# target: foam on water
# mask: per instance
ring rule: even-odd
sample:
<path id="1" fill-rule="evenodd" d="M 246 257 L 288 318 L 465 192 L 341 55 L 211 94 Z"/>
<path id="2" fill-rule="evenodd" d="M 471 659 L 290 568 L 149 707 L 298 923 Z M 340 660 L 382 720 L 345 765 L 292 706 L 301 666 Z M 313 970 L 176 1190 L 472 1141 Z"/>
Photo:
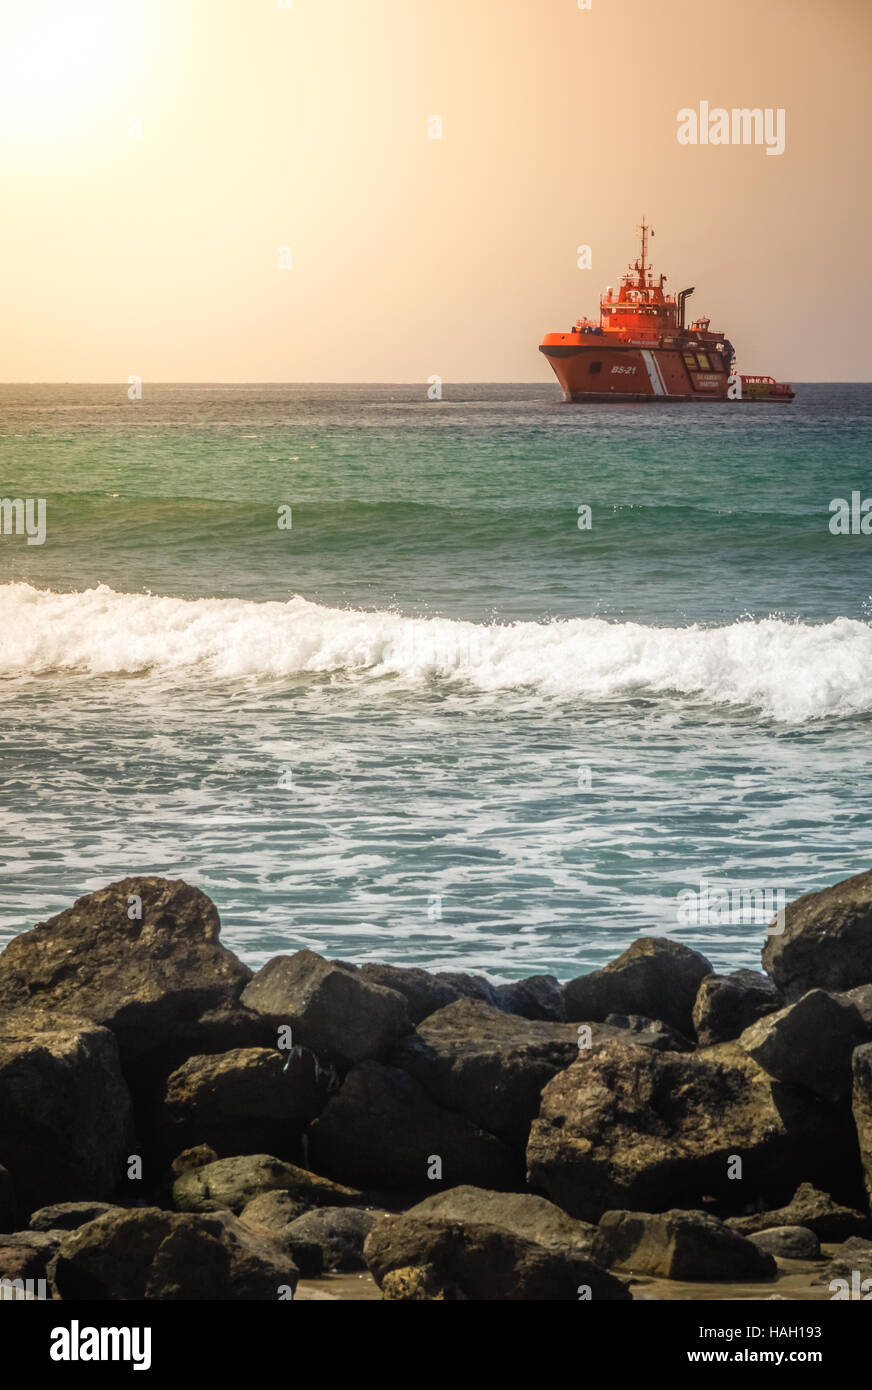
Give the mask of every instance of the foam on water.
<path id="1" fill-rule="evenodd" d="M 437 677 L 489 692 L 528 689 L 553 698 L 579 701 L 674 695 L 716 705 L 745 706 L 777 720 L 792 723 L 860 715 L 872 711 L 872 625 L 844 617 L 819 625 L 773 618 L 715 626 L 652 626 L 591 618 L 487 625 L 441 618 L 412 618 L 393 612 L 324 607 L 297 596 L 285 603 L 227 599 L 194 599 L 117 592 L 103 585 L 81 592 L 60 593 L 15 582 L 0 586 L 0 677 L 9 678 L 69 672 L 90 675 L 150 674 L 179 681 L 287 678 L 316 673 L 362 680 L 390 677 L 413 685 Z"/>

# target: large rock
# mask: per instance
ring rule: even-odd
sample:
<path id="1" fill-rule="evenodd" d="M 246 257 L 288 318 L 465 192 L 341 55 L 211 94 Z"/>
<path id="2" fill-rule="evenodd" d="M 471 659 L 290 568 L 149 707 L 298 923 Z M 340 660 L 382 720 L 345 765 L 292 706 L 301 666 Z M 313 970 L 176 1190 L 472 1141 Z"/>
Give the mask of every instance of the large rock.
<path id="1" fill-rule="evenodd" d="M 331 1208 L 313 1209 L 295 1220 L 288 1228 L 286 1234 L 291 1241 L 300 1240 L 320 1247 L 323 1268 L 329 1271 L 348 1272 L 367 1268 L 363 1253 L 365 1240 L 376 1218 L 373 1212 L 364 1209 L 343 1207 Z"/>
<path id="2" fill-rule="evenodd" d="M 289 1157 L 306 1125 L 321 1111 L 329 1095 L 330 1077 L 310 1051 L 296 1047 L 291 1054 L 258 1047 L 190 1058 L 168 1078 L 162 1095 L 154 1110 L 153 1123 L 160 1150 L 166 1158 L 203 1141 L 221 1157 L 253 1153 L 266 1153 Z"/>
<path id="3" fill-rule="evenodd" d="M 610 1014 L 637 1014 L 664 1022 L 686 1037 L 693 1036 L 693 1009 L 701 980 L 713 971 L 710 963 L 699 953 L 666 937 L 647 936 L 637 939 L 622 955 L 602 969 L 568 982 L 564 987 L 567 1018 L 577 1022 L 603 1021 Z"/>
<path id="4" fill-rule="evenodd" d="M 750 1236 L 749 1240 L 763 1250 L 778 1258 L 790 1259 L 814 1260 L 820 1258 L 820 1240 L 808 1227 L 785 1225 L 765 1229 Z"/>
<path id="5" fill-rule="evenodd" d="M 779 1210 L 759 1211 L 739 1216 L 727 1218 L 727 1224 L 740 1233 L 747 1235 L 778 1227 L 800 1227 L 811 1230 L 821 1242 L 839 1242 L 855 1236 L 860 1237 L 872 1235 L 872 1220 L 865 1214 L 835 1202 L 827 1193 L 819 1191 L 811 1183 L 801 1183 L 790 1202 Z"/>
<path id="6" fill-rule="evenodd" d="M 853 1288 L 852 1298 L 865 1298 L 872 1290 L 872 1241 L 856 1237 L 851 1237 L 839 1245 L 831 1252 L 832 1259 L 820 1276 L 820 1281 L 826 1283 L 833 1279 L 842 1278 Z M 857 1282 L 867 1280 L 871 1281 L 857 1290 Z"/>
<path id="7" fill-rule="evenodd" d="M 359 975 L 370 983 L 394 990 L 405 997 L 409 1019 L 415 1026 L 431 1014 L 460 998 L 462 991 L 439 976 L 416 967 L 398 967 L 374 963 L 367 963 L 359 968 Z"/>
<path id="8" fill-rule="evenodd" d="M 837 992 L 872 983 L 872 871 L 865 871 L 821 891 L 805 894 L 786 907 L 784 918 L 784 932 L 769 934 L 762 954 L 763 966 L 788 1001 L 796 999 L 815 987 Z"/>
<path id="9" fill-rule="evenodd" d="M 852 1109 L 858 1140 L 867 1195 L 872 1208 L 872 1043 L 866 1043 L 856 1049 L 853 1055 L 853 1078 Z"/>
<path id="10" fill-rule="evenodd" d="M 342 1087 L 308 1131 L 310 1159 L 318 1169 L 342 1181 L 381 1191 L 427 1189 L 435 1158 L 441 1161 L 441 1182 L 451 1186 L 465 1182 L 481 1186 L 504 1188 L 515 1186 L 522 1175 L 501 1141 L 460 1115 L 438 1106 L 418 1083 L 403 1070 L 368 1061 L 350 1071 Z"/>
<path id="11" fill-rule="evenodd" d="M 215 1032 L 223 1011 L 231 1009 L 252 973 L 219 942 L 220 921 L 214 904 L 201 892 L 183 882 L 153 877 L 131 877 L 78 899 L 72 907 L 12 939 L 0 956 L 0 1011 L 33 1004 L 43 1011 L 66 1012 L 108 1027 L 117 1037 L 123 1068 L 136 1085 L 162 1068 L 170 1070 L 187 1052 L 212 1050 L 206 1047 L 190 1048 L 202 1015 L 212 1015 L 206 1029 Z M 137 911 L 137 899 L 141 905 L 141 917 L 127 915 Z"/>
<path id="12" fill-rule="evenodd" d="M 377 1283 L 391 1298 L 525 1301 L 532 1300 L 578 1301 L 580 1297 L 626 1301 L 631 1297 L 625 1284 L 582 1255 L 538 1244 L 503 1228 L 480 1222 L 458 1222 L 445 1217 L 408 1215 L 398 1217 L 386 1216 L 376 1222 L 364 1245 L 365 1258 Z"/>
<path id="13" fill-rule="evenodd" d="M 68 1234 L 49 1268 L 55 1289 L 64 1300 L 279 1300 L 282 1290 L 294 1291 L 299 1273 L 292 1260 L 268 1234 L 250 1228 L 226 1211 L 207 1216 L 173 1213 L 154 1208 L 110 1212 Z"/>
<path id="14" fill-rule="evenodd" d="M 497 1006 L 509 1013 L 529 1019 L 562 1022 L 567 1020 L 562 986 L 554 975 L 540 975 L 526 978 L 494 987 Z"/>
<path id="15" fill-rule="evenodd" d="M 851 1059 L 855 1047 L 872 1039 L 872 989 L 864 987 L 859 991 L 838 995 L 819 989 L 812 990 L 784 1008 L 761 1019 L 742 1033 L 739 1043 L 769 1074 L 779 1080 L 806 1087 L 826 1100 L 837 1102 L 850 1094 L 852 1083 Z"/>
<path id="16" fill-rule="evenodd" d="M 407 1215 L 419 1217 L 434 1216 L 463 1223 L 481 1223 L 499 1227 L 541 1246 L 577 1253 L 589 1258 L 598 1228 L 592 1224 L 575 1220 L 547 1199 L 528 1193 L 505 1193 L 463 1185 L 436 1193 L 411 1208 Z"/>
<path id="17" fill-rule="evenodd" d="M 525 1144 L 531 1122 L 538 1112 L 542 1087 L 578 1055 L 578 1035 L 575 1026 L 520 1018 L 478 1001 L 463 999 L 430 1016 L 394 1050 L 390 1061 L 412 1075 L 438 1104 L 463 1116 L 478 1127 L 516 1146 Z"/>
<path id="18" fill-rule="evenodd" d="M 707 1046 L 735 1039 L 748 1027 L 778 1007 L 778 993 L 773 983 L 767 975 L 741 968 L 728 975 L 710 974 L 701 980 L 693 1010 L 693 1021 L 696 1037 L 700 1045 Z"/>
<path id="19" fill-rule="evenodd" d="M 260 1154 L 225 1158 L 182 1174 L 173 1184 L 173 1198 L 178 1209 L 186 1212 L 207 1213 L 225 1210 L 240 1212 L 262 1194 L 279 1189 L 307 1205 L 358 1205 L 364 1200 L 361 1193 L 269 1155 Z"/>
<path id="20" fill-rule="evenodd" d="M 597 1035 L 598 1040 L 604 1041 L 606 1030 L 611 1030 L 614 1037 L 624 1033 L 628 1035 L 627 1040 L 652 1047 L 658 1050 L 669 1050 L 683 1052 L 694 1051 L 694 1043 L 660 1020 L 651 1019 L 638 1015 L 609 1014 Z"/>
<path id="21" fill-rule="evenodd" d="M 125 1177 L 127 1157 L 134 1148 L 131 1099 L 120 1070 L 117 1044 L 111 1032 L 85 1020 L 38 1010 L 17 1010 L 0 1018 L 0 1161 L 9 1172 L 21 1205 L 29 1210 L 62 1200 L 99 1199 L 111 1196 Z"/>
<path id="22" fill-rule="evenodd" d="M 118 1209 L 111 1204 L 93 1201 L 55 1203 L 33 1212 L 29 1224 L 29 1230 L 38 1232 L 57 1231 L 70 1231 L 112 1210 Z"/>
<path id="23" fill-rule="evenodd" d="M 313 952 L 304 949 L 289 956 L 274 956 L 257 974 L 243 992 L 243 1003 L 271 1020 L 274 1026 L 291 1027 L 293 1041 L 345 1070 L 365 1059 L 380 1059 L 401 1035 L 411 1029 L 404 997 L 396 991 L 372 983 L 359 972 L 329 961 Z"/>
<path id="24" fill-rule="evenodd" d="M 706 1198 L 720 1199 L 728 1208 L 757 1199 L 784 1200 L 800 1178 L 838 1177 L 842 1185 L 854 1181 L 856 1160 L 849 1131 L 841 1113 L 802 1089 L 776 1082 L 734 1043 L 687 1055 L 610 1042 L 580 1058 L 549 1082 L 543 1092 L 540 1114 L 532 1127 L 527 1153 L 530 1183 L 576 1217 L 593 1221 L 611 1209 L 659 1211 L 681 1204 L 702 1207 Z M 737 1157 L 742 1159 L 742 1178 L 729 1178 Z"/>
<path id="25" fill-rule="evenodd" d="M 774 1278 L 778 1270 L 772 1256 L 732 1230 L 714 1216 L 699 1211 L 670 1210 L 662 1213 L 610 1211 L 603 1214 L 593 1248 L 593 1258 L 601 1264 L 655 1277 L 689 1281 L 732 1282 Z"/>

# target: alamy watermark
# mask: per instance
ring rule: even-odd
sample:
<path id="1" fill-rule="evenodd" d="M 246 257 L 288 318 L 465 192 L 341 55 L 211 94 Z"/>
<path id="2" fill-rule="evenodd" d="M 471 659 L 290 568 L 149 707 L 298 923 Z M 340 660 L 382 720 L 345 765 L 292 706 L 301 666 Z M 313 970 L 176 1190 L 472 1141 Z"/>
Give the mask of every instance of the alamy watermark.
<path id="1" fill-rule="evenodd" d="M 698 111 L 692 108 L 681 108 L 676 117 L 678 122 L 677 141 L 684 145 L 765 145 L 766 156 L 783 155 L 786 145 L 786 113 L 784 108 L 732 108 L 710 107 L 708 101 L 700 100 Z"/>
<path id="2" fill-rule="evenodd" d="M 678 893 L 677 922 L 683 926 L 713 927 L 743 925 L 765 926 L 769 935 L 780 935 L 785 931 L 786 889 L 734 883 L 728 880 L 709 880 L 700 878 L 699 890 L 687 889 Z"/>
<path id="3" fill-rule="evenodd" d="M 46 538 L 46 500 L 42 498 L 5 498 L 0 498 L 0 537 L 26 535 L 28 545 L 43 545 Z"/>

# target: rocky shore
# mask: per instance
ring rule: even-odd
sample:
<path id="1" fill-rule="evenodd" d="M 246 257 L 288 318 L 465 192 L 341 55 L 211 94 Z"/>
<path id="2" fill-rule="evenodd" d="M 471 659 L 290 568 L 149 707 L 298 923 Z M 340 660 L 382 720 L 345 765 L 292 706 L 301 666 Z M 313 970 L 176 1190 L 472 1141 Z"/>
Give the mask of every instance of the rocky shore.
<path id="1" fill-rule="evenodd" d="M 872 884 L 871 871 L 795 901 L 762 947 L 762 970 L 718 975 L 704 956 L 666 937 L 642 937 L 606 968 L 563 984 L 548 975 L 499 986 L 474 975 L 328 960 L 308 950 L 274 958 L 255 974 L 221 944 L 218 911 L 205 894 L 181 881 L 139 876 L 110 885 L 13 940 L 0 955 L 0 1277 L 59 1299 L 290 1299 L 355 1274 L 390 1300 L 621 1300 L 669 1296 L 668 1289 L 755 1289 L 741 1297 L 853 1297 L 872 1274 Z"/>

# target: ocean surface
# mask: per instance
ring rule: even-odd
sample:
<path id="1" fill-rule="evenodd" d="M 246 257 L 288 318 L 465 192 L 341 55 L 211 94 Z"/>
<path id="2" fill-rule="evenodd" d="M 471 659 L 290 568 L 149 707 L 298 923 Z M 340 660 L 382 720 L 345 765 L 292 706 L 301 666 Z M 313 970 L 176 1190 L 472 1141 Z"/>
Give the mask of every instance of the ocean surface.
<path id="1" fill-rule="evenodd" d="M 127 386 L 0 386 L 0 497 L 46 500 L 45 543 L 0 534 L 0 944 L 98 886 L 133 873 L 180 876 L 204 889 L 220 908 L 224 941 L 255 968 L 274 954 L 306 946 L 336 958 L 480 971 L 495 979 L 549 971 L 564 979 L 607 963 L 641 933 L 666 933 L 705 952 L 717 968 L 758 967 L 766 920 L 741 894 L 793 897 L 872 866 L 872 536 L 831 534 L 830 501 L 872 494 L 872 386 L 807 385 L 790 406 L 564 406 L 555 385 L 446 385 L 442 401 L 428 401 L 425 386 L 144 385 L 142 401 L 128 401 Z M 729 913 L 681 913 L 703 882 L 735 886 Z"/>

